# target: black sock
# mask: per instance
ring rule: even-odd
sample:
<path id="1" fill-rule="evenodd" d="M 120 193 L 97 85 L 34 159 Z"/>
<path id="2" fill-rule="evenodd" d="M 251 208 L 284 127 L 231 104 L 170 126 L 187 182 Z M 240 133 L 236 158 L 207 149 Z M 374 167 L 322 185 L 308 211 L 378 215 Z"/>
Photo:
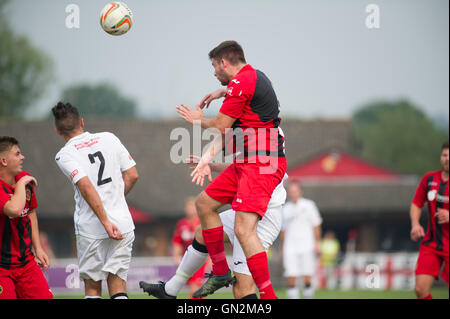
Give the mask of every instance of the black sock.
<path id="1" fill-rule="evenodd" d="M 201 244 L 194 238 L 193 242 L 192 243 L 192 247 L 196 250 L 203 253 L 208 253 L 208 251 L 206 247 L 206 245 Z"/>
<path id="2" fill-rule="evenodd" d="M 256 296 L 256 292 L 255 294 L 251 294 L 243 297 L 240 299 L 258 299 L 257 294 Z"/>

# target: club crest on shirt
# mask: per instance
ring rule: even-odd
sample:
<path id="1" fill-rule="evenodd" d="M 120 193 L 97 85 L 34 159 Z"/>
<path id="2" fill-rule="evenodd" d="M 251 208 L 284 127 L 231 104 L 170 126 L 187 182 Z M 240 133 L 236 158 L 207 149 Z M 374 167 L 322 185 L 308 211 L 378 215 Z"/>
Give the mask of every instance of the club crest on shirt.
<path id="1" fill-rule="evenodd" d="M 26 201 L 30 201 L 32 197 L 32 192 L 30 187 L 27 187 L 26 190 Z"/>
<path id="2" fill-rule="evenodd" d="M 435 190 L 430 190 L 427 195 L 428 202 L 429 201 L 434 201 L 436 199 L 437 191 Z"/>

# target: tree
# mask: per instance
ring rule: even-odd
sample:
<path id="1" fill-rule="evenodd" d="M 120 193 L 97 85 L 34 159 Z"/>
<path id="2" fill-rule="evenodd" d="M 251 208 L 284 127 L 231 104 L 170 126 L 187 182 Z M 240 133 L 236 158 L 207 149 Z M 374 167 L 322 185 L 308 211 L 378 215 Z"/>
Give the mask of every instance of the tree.
<path id="1" fill-rule="evenodd" d="M 444 130 L 437 128 L 431 119 L 417 107 L 405 100 L 397 101 L 377 101 L 361 107 L 353 116 L 352 133 L 355 148 L 362 158 L 400 173 L 421 175 L 427 171 L 439 169 L 439 156 L 442 143 L 448 139 L 448 133 Z"/>
<path id="2" fill-rule="evenodd" d="M 64 90 L 61 98 L 63 102 L 68 102 L 77 107 L 81 115 L 85 117 L 93 116 L 110 117 L 136 117 L 137 111 L 136 102 L 132 99 L 122 96 L 114 85 L 107 83 L 102 83 L 97 85 L 81 84 L 69 87 Z"/>
<path id="3" fill-rule="evenodd" d="M 0 117 L 22 117 L 26 109 L 31 106 L 33 102 L 40 97 L 53 77 L 53 64 L 50 58 L 37 48 L 32 45 L 26 37 L 15 35 L 5 21 L 4 9 L 8 1 L 4 0 L 0 0 L 0 33 L 1 37 L 0 46 Z"/>

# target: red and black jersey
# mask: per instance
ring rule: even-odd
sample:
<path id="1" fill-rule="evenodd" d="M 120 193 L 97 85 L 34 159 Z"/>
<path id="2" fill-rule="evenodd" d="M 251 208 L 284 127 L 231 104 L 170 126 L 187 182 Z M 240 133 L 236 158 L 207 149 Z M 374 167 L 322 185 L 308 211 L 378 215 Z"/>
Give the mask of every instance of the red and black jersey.
<path id="1" fill-rule="evenodd" d="M 422 179 L 417 189 L 412 203 L 419 207 L 423 207 L 426 201 L 428 210 L 428 228 L 425 236 L 423 239 L 421 244 L 434 249 L 439 252 L 448 256 L 449 254 L 449 224 L 439 224 L 435 214 L 440 208 L 442 209 L 449 210 L 449 189 L 448 180 L 444 181 L 442 178 L 442 170 L 427 173 Z"/>
<path id="2" fill-rule="evenodd" d="M 284 148 L 284 137 L 278 128 L 281 120 L 278 116 L 280 111 L 279 103 L 277 97 L 270 81 L 264 73 L 255 69 L 247 63 L 229 83 L 227 87 L 227 93 L 221 107 L 220 112 L 231 117 L 236 118 L 232 131 L 228 131 L 226 136 L 227 146 L 227 153 L 240 153 L 242 158 L 246 159 L 253 158 L 259 158 L 267 156 L 274 157 L 285 157 Z"/>
<path id="3" fill-rule="evenodd" d="M 26 186 L 26 204 L 22 213 L 21 217 L 14 218 L 10 218 L 4 214 L 3 209 L 5 205 L 11 198 L 14 194 L 14 187 L 8 184 L 0 179 L 0 267 L 6 269 L 17 268 L 22 267 L 35 258 L 32 252 L 32 232 L 31 223 L 28 214 L 37 208 L 37 203 L 33 187 L 29 185 Z M 15 177 L 16 182 L 29 173 L 23 172 Z"/>
<path id="4" fill-rule="evenodd" d="M 172 240 L 173 244 L 179 244 L 183 246 L 185 251 L 192 243 L 194 239 L 195 235 L 196 228 L 200 225 L 200 219 L 196 218 L 192 223 L 188 218 L 183 218 L 177 222 Z"/>

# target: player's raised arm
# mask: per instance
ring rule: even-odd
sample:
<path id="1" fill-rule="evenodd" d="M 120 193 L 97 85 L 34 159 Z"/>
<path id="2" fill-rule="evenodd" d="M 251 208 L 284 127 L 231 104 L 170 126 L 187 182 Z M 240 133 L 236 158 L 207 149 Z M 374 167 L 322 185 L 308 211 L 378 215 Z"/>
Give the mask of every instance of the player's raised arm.
<path id="1" fill-rule="evenodd" d="M 225 97 L 227 90 L 225 89 L 220 89 L 208 94 L 203 98 L 199 104 L 199 107 L 203 109 L 204 107 L 208 108 L 210 104 L 213 100 Z"/>
<path id="2" fill-rule="evenodd" d="M 217 134 L 213 142 L 209 146 L 202 156 L 197 166 L 191 174 L 192 182 L 203 187 L 204 179 L 207 175 L 209 181 L 212 182 L 211 169 L 209 165 L 216 156 L 223 150 L 224 140 L 224 135 L 220 134 Z"/>
<path id="3" fill-rule="evenodd" d="M 30 183 L 34 186 L 37 186 L 37 182 L 35 178 L 31 176 L 27 175 L 19 180 L 16 184 L 14 195 L 11 198 L 4 206 L 3 210 L 6 215 L 11 218 L 15 218 L 20 217 L 24 208 L 26 204 L 26 185 Z"/>
<path id="4" fill-rule="evenodd" d="M 119 240 L 123 239 L 123 236 L 118 228 L 113 224 L 112 224 L 108 218 L 100 197 L 94 186 L 92 184 L 87 176 L 85 176 L 79 180 L 76 184 L 82 196 L 89 205 L 104 227 L 109 237 L 114 239 Z"/>
<path id="5" fill-rule="evenodd" d="M 209 166 L 212 172 L 216 172 L 219 173 L 223 171 L 229 166 L 232 164 L 228 163 L 215 163 L 211 162 L 210 161 Z M 185 161 L 186 164 L 190 164 L 190 169 L 193 170 L 194 170 L 200 161 L 201 157 L 194 155 L 190 155 Z"/>

